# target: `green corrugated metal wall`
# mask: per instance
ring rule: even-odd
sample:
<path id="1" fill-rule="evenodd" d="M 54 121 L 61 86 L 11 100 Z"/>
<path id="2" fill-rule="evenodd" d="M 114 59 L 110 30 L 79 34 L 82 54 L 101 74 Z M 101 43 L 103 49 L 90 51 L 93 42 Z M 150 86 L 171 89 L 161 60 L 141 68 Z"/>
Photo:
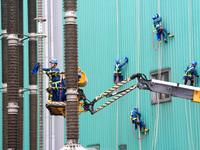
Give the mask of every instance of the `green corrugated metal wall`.
<path id="1" fill-rule="evenodd" d="M 160 65 L 162 69 L 167 68 L 171 68 L 171 82 L 183 83 L 182 77 L 189 62 L 195 60 L 199 62 L 199 51 L 200 45 L 198 41 L 200 37 L 198 31 L 200 12 L 199 7 L 200 1 L 196 0 L 191 1 L 183 0 L 160 0 L 160 13 L 163 19 L 162 25 L 170 31 L 175 37 L 168 40 L 168 44 L 162 43 L 161 48 L 157 51 L 153 51 L 152 26 L 152 21 L 151 16 L 159 12 L 158 0 L 138 1 L 140 0 L 118 0 L 119 10 L 119 55 L 122 62 L 125 56 L 129 57 L 129 63 L 123 70 L 125 78 L 138 71 L 138 60 L 139 58 L 139 68 L 140 72 L 146 74 L 150 79 L 150 72 L 158 69 Z M 79 66 L 86 72 L 88 79 L 88 84 L 84 89 L 88 99 L 91 100 L 98 95 L 113 86 L 113 70 L 117 56 L 117 17 L 116 0 L 83 0 L 78 0 L 78 17 L 79 47 Z M 190 101 L 178 98 L 173 98 L 171 102 L 159 104 L 159 115 L 158 130 L 156 146 L 155 143 L 154 128 L 157 115 L 156 111 L 157 105 L 151 105 L 150 91 L 139 91 L 139 104 L 142 115 L 142 119 L 150 130 L 145 139 L 141 140 L 141 149 L 149 150 L 149 149 L 166 150 L 175 150 L 199 149 L 199 124 L 199 112 L 200 104 L 191 103 Z M 101 150 L 112 150 L 116 149 L 116 112 L 117 104 L 116 102 L 92 116 L 88 113 L 82 113 L 80 116 L 80 143 L 85 147 L 92 144 L 100 144 Z M 127 144 L 128 150 L 139 149 L 139 141 L 133 137 L 129 115 L 131 110 L 138 104 L 137 99 L 137 89 L 119 100 L 119 104 L 118 145 L 123 144 Z M 105 99 L 97 103 L 96 108 L 108 100 Z M 138 38 L 140 32 L 139 54 L 141 56 L 138 58 Z M 189 134 L 187 130 L 186 114 L 187 115 Z M 196 79 L 196 86 L 199 86 L 199 79 Z M 200 74 L 200 68 L 198 65 L 197 70 Z"/>
<path id="2" fill-rule="evenodd" d="M 122 61 L 126 55 L 129 57 L 129 63 L 124 68 L 124 79 L 132 74 L 137 72 L 138 58 L 137 46 L 138 44 L 138 28 L 140 25 L 140 45 L 139 70 L 150 78 L 150 72 L 157 69 L 160 64 L 164 68 L 171 68 L 171 81 L 182 83 L 182 76 L 189 61 L 195 60 L 199 62 L 199 37 L 198 30 L 200 13 L 199 9 L 200 1 L 193 0 L 191 5 L 190 1 L 182 0 L 172 1 L 174 0 L 162 0 L 160 3 L 160 12 L 163 18 L 162 25 L 176 35 L 173 39 L 168 39 L 168 44 L 162 43 L 160 48 L 157 52 L 153 50 L 152 29 L 152 15 L 158 12 L 158 0 L 139 1 L 133 0 L 119 0 L 119 56 Z M 78 10 L 79 40 L 79 64 L 86 73 L 88 78 L 88 84 L 84 89 L 88 99 L 92 100 L 96 96 L 113 86 L 113 69 L 117 55 L 117 31 L 116 0 L 78 0 Z M 161 150 L 177 149 L 181 150 L 192 149 L 199 149 L 199 122 L 200 118 L 199 113 L 199 104 L 190 103 L 190 101 L 177 98 L 173 98 L 172 102 L 160 104 L 158 131 L 156 149 Z M 116 112 L 117 104 L 116 102 L 92 116 L 88 113 L 82 113 L 80 116 L 80 143 L 85 147 L 92 144 L 100 144 L 102 150 L 112 150 L 116 149 Z M 137 89 L 119 100 L 119 104 L 118 145 L 123 144 L 127 144 L 128 150 L 139 149 L 139 142 L 133 136 L 129 117 L 130 112 L 137 103 Z M 140 91 L 139 96 L 140 98 L 139 103 L 142 114 L 142 118 L 150 130 L 145 139 L 141 141 L 141 148 L 147 150 L 155 147 L 154 134 L 154 129 L 157 105 L 151 105 L 150 91 Z M 28 115 L 29 109 L 28 92 L 24 96 L 25 101 L 24 114 L 24 150 L 29 148 L 29 139 L 28 134 L 29 130 L 28 123 Z M 25 41 L 25 55 L 24 53 L 25 62 L 28 62 L 28 46 Z M 24 19 L 27 20 L 27 2 L 24 0 Z M 28 87 L 28 72 L 25 72 L 25 80 L 24 87 Z M 99 106 L 108 100 L 103 99 L 94 106 Z M 27 21 L 24 24 L 24 33 L 27 34 Z M 158 63 L 158 56 L 162 54 L 162 63 Z M 186 114 L 188 119 L 189 136 L 187 131 Z M 196 86 L 199 86 L 199 80 L 196 78 Z M 25 63 L 26 70 L 28 70 L 28 63 Z M 192 56 L 190 58 L 190 47 Z M 199 65 L 197 69 L 200 74 Z M 124 87 L 127 87 L 132 84 L 128 84 Z M 140 23 L 137 21 L 139 16 Z M 0 108 L 2 107 L 0 100 Z M 139 8 L 140 13 L 137 12 Z M 0 120 L 2 115 L 0 113 Z"/>

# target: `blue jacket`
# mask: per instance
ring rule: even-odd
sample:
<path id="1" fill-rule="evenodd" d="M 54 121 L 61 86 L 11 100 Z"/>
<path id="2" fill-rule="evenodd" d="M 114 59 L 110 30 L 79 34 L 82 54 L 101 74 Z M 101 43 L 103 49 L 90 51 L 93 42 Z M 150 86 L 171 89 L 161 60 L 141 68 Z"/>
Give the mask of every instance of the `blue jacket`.
<path id="1" fill-rule="evenodd" d="M 190 65 L 187 67 L 187 70 L 185 71 L 185 74 L 188 71 L 188 74 L 195 75 L 196 77 L 199 77 L 198 73 L 197 73 L 196 69 L 193 66 L 191 66 Z M 186 74 L 184 75 L 185 76 Z M 190 68 L 191 68 L 191 69 Z M 190 70 L 189 70 L 190 69 Z M 188 70 L 189 70 L 189 71 Z"/>
<path id="2" fill-rule="evenodd" d="M 132 112 L 131 110 L 131 117 L 133 118 L 137 118 L 137 116 L 138 114 L 140 118 L 141 117 L 141 113 L 137 110 L 133 110 Z"/>
<path id="3" fill-rule="evenodd" d="M 162 19 L 163 18 L 159 17 L 153 21 L 154 27 L 155 27 L 158 32 L 162 26 L 159 24 L 162 20 Z"/>
<path id="4" fill-rule="evenodd" d="M 120 64 L 116 64 L 114 69 L 116 72 L 118 67 L 118 72 L 121 72 L 122 71 L 122 67 L 128 62 L 126 61 L 124 61 L 124 62 Z"/>
<path id="5" fill-rule="evenodd" d="M 43 68 L 44 71 L 54 71 L 59 72 L 61 70 L 57 67 L 53 68 L 52 67 L 50 68 Z M 52 76 L 52 82 L 55 82 L 60 81 L 60 75 L 55 75 L 57 76 L 53 75 Z"/>
<path id="6" fill-rule="evenodd" d="M 188 65 L 185 71 L 185 73 L 186 73 L 188 69 L 192 67 L 192 65 Z"/>

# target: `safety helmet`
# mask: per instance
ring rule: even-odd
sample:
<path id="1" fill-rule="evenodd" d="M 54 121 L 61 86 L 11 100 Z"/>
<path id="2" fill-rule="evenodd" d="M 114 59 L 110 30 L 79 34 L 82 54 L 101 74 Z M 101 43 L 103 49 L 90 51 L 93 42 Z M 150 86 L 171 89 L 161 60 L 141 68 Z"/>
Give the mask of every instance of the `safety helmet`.
<path id="1" fill-rule="evenodd" d="M 138 107 L 133 108 L 137 110 L 138 110 Z"/>
<path id="2" fill-rule="evenodd" d="M 120 61 L 118 58 L 116 61 L 116 63 L 117 65 Z"/>
<path id="3" fill-rule="evenodd" d="M 153 14 L 152 19 L 156 19 L 157 17 L 158 16 L 154 15 Z"/>
<path id="4" fill-rule="evenodd" d="M 195 60 L 193 63 L 192 61 L 192 65 L 197 65 L 197 62 Z"/>
<path id="5" fill-rule="evenodd" d="M 53 59 L 49 62 L 52 63 L 58 64 L 58 61 L 55 59 Z"/>

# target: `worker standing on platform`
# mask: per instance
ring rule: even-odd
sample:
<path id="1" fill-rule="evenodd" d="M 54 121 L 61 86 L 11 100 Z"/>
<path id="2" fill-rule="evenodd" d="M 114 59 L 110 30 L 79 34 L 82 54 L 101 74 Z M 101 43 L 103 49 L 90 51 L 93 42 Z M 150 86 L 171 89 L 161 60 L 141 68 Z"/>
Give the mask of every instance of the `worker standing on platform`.
<path id="1" fill-rule="evenodd" d="M 131 115 L 130 118 L 133 124 L 135 124 L 135 129 L 137 129 L 137 125 L 140 125 L 140 133 L 142 128 L 143 126 L 144 132 L 147 132 L 149 129 L 146 128 L 144 123 L 141 121 L 140 116 L 141 118 L 141 114 L 138 110 L 138 107 L 135 107 L 133 111 L 131 111 Z"/>
<path id="2" fill-rule="evenodd" d="M 194 74 L 196 77 L 200 77 L 199 76 L 195 68 L 197 66 L 197 62 L 195 61 L 191 64 L 193 65 L 189 65 L 185 71 L 184 78 L 183 76 L 184 82 L 185 86 L 186 85 L 188 80 L 190 80 L 190 85 L 193 86 L 194 86 Z"/>
<path id="3" fill-rule="evenodd" d="M 61 70 L 57 67 L 58 61 L 55 59 L 53 59 L 49 62 L 51 63 L 51 67 L 49 68 L 43 68 L 43 71 L 58 72 Z M 60 87 L 60 83 L 61 83 L 60 79 L 60 75 L 52 75 L 52 87 Z M 59 95 L 60 91 L 58 90 L 53 90 L 53 101 L 60 101 L 60 95 L 59 97 L 60 93 Z"/>
<path id="4" fill-rule="evenodd" d="M 122 67 L 127 63 L 128 63 L 128 59 L 129 58 L 125 57 L 125 61 L 121 64 L 120 65 L 120 60 L 118 60 L 120 59 L 116 60 L 116 64 L 114 70 L 113 81 L 114 79 L 114 84 L 116 84 L 116 78 L 119 77 L 119 81 L 123 81 Z"/>
<path id="5" fill-rule="evenodd" d="M 160 44 L 161 42 L 161 35 L 163 35 L 163 40 L 164 38 L 165 43 L 167 43 L 167 40 L 165 36 L 165 33 L 167 33 L 169 37 L 174 37 L 174 35 L 171 35 L 169 31 L 165 28 L 162 27 L 161 23 L 162 19 L 160 15 L 161 14 L 157 14 L 152 16 L 154 28 L 156 29 L 157 33 L 157 39 Z"/>

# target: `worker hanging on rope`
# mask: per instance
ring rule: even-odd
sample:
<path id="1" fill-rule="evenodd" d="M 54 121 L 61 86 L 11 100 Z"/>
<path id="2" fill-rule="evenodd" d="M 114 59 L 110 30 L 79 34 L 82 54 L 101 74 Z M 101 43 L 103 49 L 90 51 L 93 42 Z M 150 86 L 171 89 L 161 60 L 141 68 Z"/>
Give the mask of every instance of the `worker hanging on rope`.
<path id="1" fill-rule="evenodd" d="M 55 59 L 53 59 L 49 62 L 51 63 L 51 67 L 49 68 L 43 68 L 44 73 L 45 72 L 47 71 L 54 72 L 52 71 L 58 72 L 61 70 L 57 67 L 58 61 Z M 52 75 L 52 87 L 60 87 L 60 83 L 61 83 L 60 79 L 60 75 Z M 53 101 L 60 101 L 60 91 L 58 90 L 53 90 Z"/>
<path id="2" fill-rule="evenodd" d="M 120 65 L 120 60 L 118 60 L 120 59 L 116 60 L 116 64 L 114 70 L 113 81 L 114 79 L 114 84 L 117 84 L 116 81 L 117 78 L 119 81 L 123 81 L 122 67 L 127 63 L 128 63 L 128 59 L 129 58 L 125 57 L 125 61 L 121 64 Z"/>
<path id="3" fill-rule="evenodd" d="M 197 62 L 195 61 L 191 64 L 193 65 L 190 64 L 188 65 L 186 70 L 185 71 L 184 78 L 183 76 L 184 82 L 185 86 L 186 85 L 188 80 L 190 80 L 190 85 L 193 86 L 194 86 L 194 76 L 199 77 L 200 77 L 197 72 L 195 68 L 197 66 Z"/>
<path id="4" fill-rule="evenodd" d="M 167 40 L 165 36 L 165 33 L 168 34 L 169 37 L 173 37 L 175 36 L 170 34 L 170 33 L 166 28 L 162 27 L 161 23 L 162 19 L 160 15 L 161 14 L 157 14 L 152 16 L 153 22 L 154 27 L 157 35 L 157 39 L 160 44 L 161 42 L 161 35 L 163 35 L 163 40 L 164 38 L 165 43 L 167 43 Z"/>
<path id="5" fill-rule="evenodd" d="M 141 114 L 138 110 L 138 107 L 135 107 L 133 111 L 131 111 L 131 115 L 130 118 L 133 124 L 135 124 L 135 131 L 137 129 L 137 125 L 140 125 L 140 133 L 146 132 L 150 130 L 146 128 L 144 123 L 141 121 L 140 116 L 141 118 Z M 144 131 L 141 130 L 143 127 Z"/>

